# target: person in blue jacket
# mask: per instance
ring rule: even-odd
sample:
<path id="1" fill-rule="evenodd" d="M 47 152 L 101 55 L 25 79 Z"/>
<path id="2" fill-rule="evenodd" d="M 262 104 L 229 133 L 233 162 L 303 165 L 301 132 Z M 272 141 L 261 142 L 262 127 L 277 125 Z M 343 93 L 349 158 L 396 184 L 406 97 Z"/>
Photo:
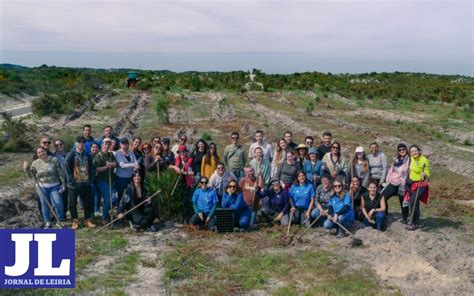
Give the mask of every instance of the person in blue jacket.
<path id="1" fill-rule="evenodd" d="M 314 189 L 311 183 L 307 182 L 306 175 L 304 172 L 300 171 L 297 176 L 297 180 L 291 187 L 289 191 L 290 199 L 291 210 L 293 213 L 292 223 L 299 224 L 303 226 L 308 226 L 310 223 L 311 211 L 314 206 Z"/>
<path id="2" fill-rule="evenodd" d="M 206 176 L 202 176 L 199 182 L 200 187 L 196 189 L 193 195 L 192 200 L 194 210 L 195 214 L 191 217 L 190 222 L 191 225 L 198 225 L 203 227 L 207 224 L 209 230 L 214 230 L 216 226 L 215 212 L 217 208 L 218 204 L 218 198 L 216 193 L 214 189 L 206 187 L 209 181 Z"/>
<path id="3" fill-rule="evenodd" d="M 241 230 L 247 229 L 250 225 L 251 211 L 247 204 L 243 199 L 243 195 L 236 181 L 232 179 L 227 185 L 224 192 L 222 202 L 222 208 L 229 208 L 233 210 L 234 224 L 234 228 L 237 228 Z"/>
<path id="4" fill-rule="evenodd" d="M 284 226 L 288 225 L 289 221 L 289 217 L 288 215 L 290 206 L 288 194 L 281 185 L 280 180 L 275 179 L 270 182 L 269 188 L 265 190 L 263 188 L 259 191 L 257 193 L 260 198 L 261 204 L 262 206 L 261 213 L 266 222 L 269 227 L 273 226 L 273 221 L 279 223 Z"/>
<path id="5" fill-rule="evenodd" d="M 314 189 L 316 189 L 321 183 L 320 176 L 321 178 L 322 165 L 322 161 L 318 159 L 317 150 L 316 148 L 312 147 L 311 149 L 310 147 L 308 154 L 310 159 L 306 159 L 303 163 L 303 170 L 306 175 L 307 180 L 313 184 Z"/>
<path id="6" fill-rule="evenodd" d="M 354 214 L 352 208 L 351 199 L 348 193 L 345 192 L 343 183 L 340 179 L 336 179 L 333 183 L 334 195 L 329 201 L 328 212 L 329 216 L 324 223 L 323 227 L 331 230 L 330 233 L 334 235 L 340 233 L 341 237 L 345 235 L 345 231 L 338 226 L 334 221 L 336 221 L 346 228 L 350 227 L 354 221 Z"/>

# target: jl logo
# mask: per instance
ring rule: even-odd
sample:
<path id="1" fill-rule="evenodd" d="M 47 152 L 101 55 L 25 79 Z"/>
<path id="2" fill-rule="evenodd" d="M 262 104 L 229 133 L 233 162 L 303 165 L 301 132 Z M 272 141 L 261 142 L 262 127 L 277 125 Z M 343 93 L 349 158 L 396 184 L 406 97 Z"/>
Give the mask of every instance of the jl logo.
<path id="1" fill-rule="evenodd" d="M 74 287 L 74 250 L 75 242 L 74 231 L 66 229 L 50 230 L 38 230 L 34 229 L 12 230 L 0 229 L 0 240 L 2 243 L 2 252 L 0 256 L 0 288 L 70 288 Z"/>

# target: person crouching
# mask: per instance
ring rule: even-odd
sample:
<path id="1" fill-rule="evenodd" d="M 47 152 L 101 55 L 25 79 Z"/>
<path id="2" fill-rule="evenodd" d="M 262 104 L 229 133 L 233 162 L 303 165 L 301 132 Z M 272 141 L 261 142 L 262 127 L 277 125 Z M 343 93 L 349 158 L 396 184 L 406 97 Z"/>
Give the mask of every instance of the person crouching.
<path id="1" fill-rule="evenodd" d="M 215 214 L 217 207 L 218 203 L 218 199 L 216 191 L 212 188 L 208 187 L 209 180 L 206 176 L 202 176 L 199 181 L 199 187 L 194 192 L 192 199 L 194 214 L 190 220 L 190 224 L 193 225 L 203 227 L 207 226 L 209 230 L 214 230 L 216 227 L 216 223 Z"/>
<path id="2" fill-rule="evenodd" d="M 127 186 L 120 201 L 118 218 L 121 219 L 125 218 L 129 220 L 130 226 L 132 229 L 139 230 L 144 230 L 148 232 L 156 232 L 157 230 L 153 224 L 155 217 L 155 210 L 152 201 L 150 200 L 133 210 L 132 212 L 125 215 L 123 213 L 137 205 L 147 198 L 147 190 L 142 185 L 142 179 L 139 173 L 133 175 L 132 183 Z"/>

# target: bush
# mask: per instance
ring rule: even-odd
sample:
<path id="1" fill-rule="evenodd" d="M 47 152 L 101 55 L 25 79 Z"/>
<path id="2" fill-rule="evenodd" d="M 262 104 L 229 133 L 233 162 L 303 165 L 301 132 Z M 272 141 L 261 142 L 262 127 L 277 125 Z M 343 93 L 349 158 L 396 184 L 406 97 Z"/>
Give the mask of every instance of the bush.
<path id="1" fill-rule="evenodd" d="M 3 152 L 28 152 L 32 151 L 34 147 L 32 143 L 36 142 L 33 136 L 35 133 L 35 129 L 34 127 L 23 122 L 22 119 L 18 120 L 14 120 L 9 114 L 5 113 L 0 113 L 4 120 L 1 126 L 2 130 L 5 134 L 4 138 L 0 140 L 0 147 Z"/>
<path id="2" fill-rule="evenodd" d="M 202 134 L 201 138 L 206 141 L 212 141 L 213 139 L 213 137 L 211 133 L 207 131 L 204 131 Z"/>
<path id="3" fill-rule="evenodd" d="M 160 95 L 160 96 L 156 102 L 155 108 L 157 115 L 162 123 L 169 123 L 168 110 L 169 104 L 168 100 L 164 95 Z"/>
<path id="4" fill-rule="evenodd" d="M 170 169 L 166 169 L 165 171 L 160 172 L 160 176 L 158 179 L 155 172 L 147 174 L 145 181 L 145 185 L 150 195 L 154 193 L 160 189 L 161 193 L 155 200 L 161 208 L 161 218 L 165 220 L 170 219 L 174 219 L 179 218 L 182 212 L 182 201 L 185 193 L 179 185 L 178 186 L 173 196 L 170 196 L 178 176 L 174 170 Z M 189 199 L 192 197 L 188 196 L 187 198 Z"/>

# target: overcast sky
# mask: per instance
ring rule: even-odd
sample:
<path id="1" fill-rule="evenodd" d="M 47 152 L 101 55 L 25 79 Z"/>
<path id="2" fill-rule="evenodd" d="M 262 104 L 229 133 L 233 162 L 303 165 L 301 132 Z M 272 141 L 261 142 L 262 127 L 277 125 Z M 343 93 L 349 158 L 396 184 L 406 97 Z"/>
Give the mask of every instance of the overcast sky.
<path id="1" fill-rule="evenodd" d="M 289 73 L 299 71 L 318 71 L 338 73 L 356 73 L 376 71 L 403 71 L 473 75 L 473 1 L 243 1 L 121 1 L 35 0 L 27 1 L 0 0 L 0 62 L 34 66 L 43 64 L 65 66 L 114 68 L 127 67 L 146 69 L 167 69 L 176 71 L 195 70 L 203 71 L 214 70 L 226 71 L 258 68 L 271 73 Z"/>

